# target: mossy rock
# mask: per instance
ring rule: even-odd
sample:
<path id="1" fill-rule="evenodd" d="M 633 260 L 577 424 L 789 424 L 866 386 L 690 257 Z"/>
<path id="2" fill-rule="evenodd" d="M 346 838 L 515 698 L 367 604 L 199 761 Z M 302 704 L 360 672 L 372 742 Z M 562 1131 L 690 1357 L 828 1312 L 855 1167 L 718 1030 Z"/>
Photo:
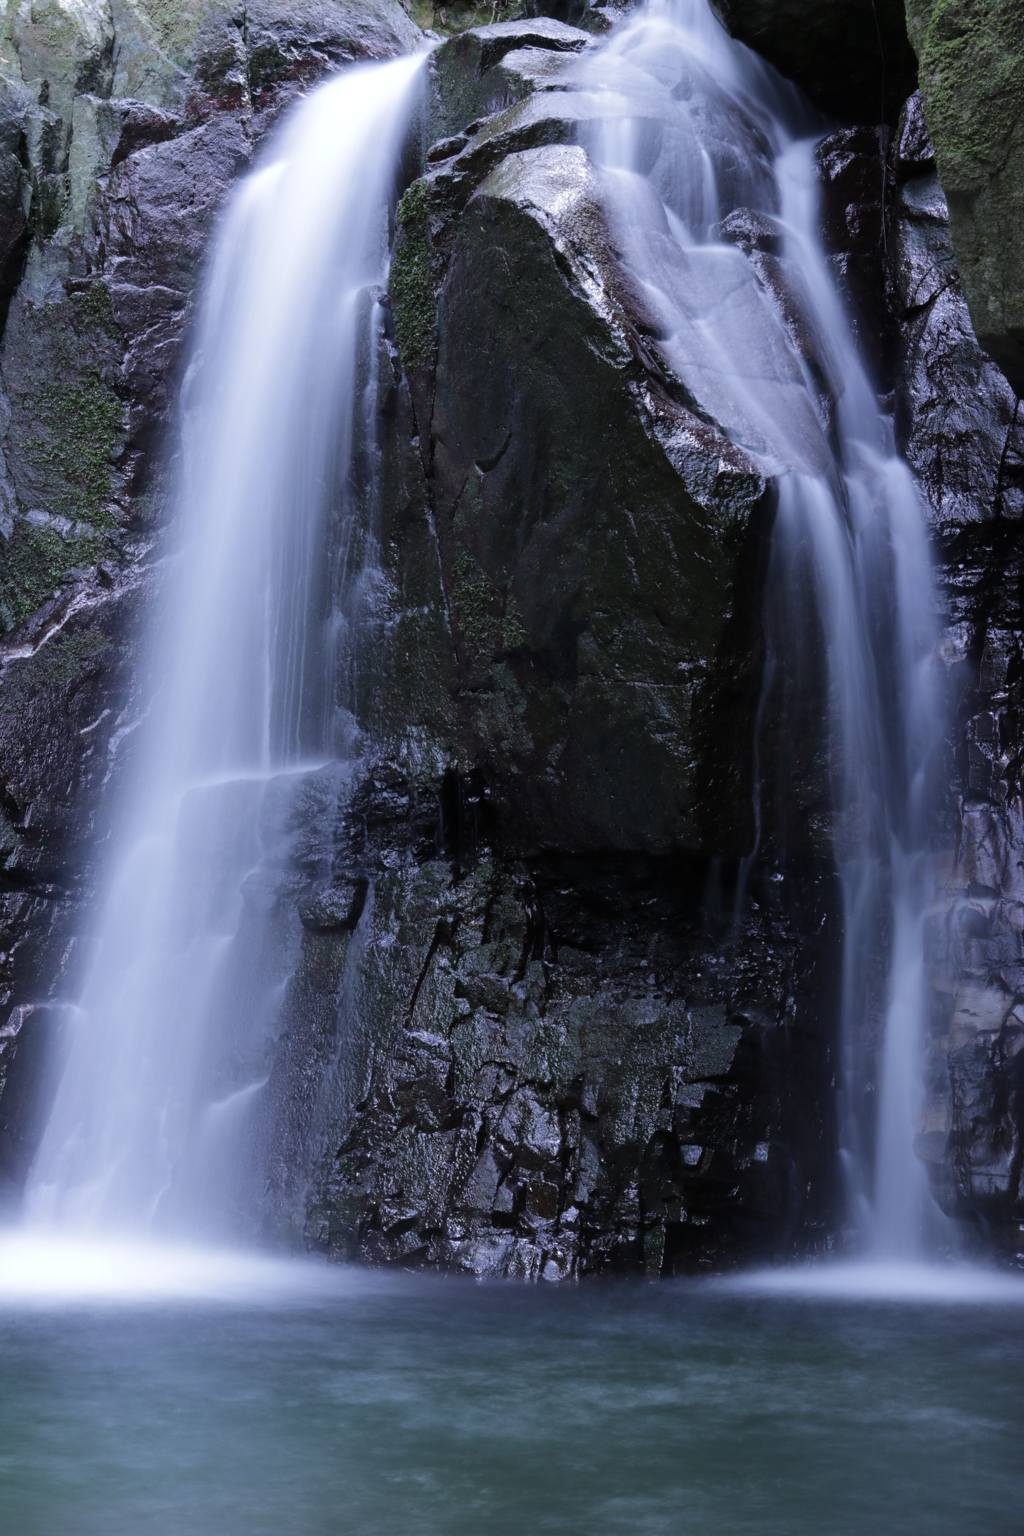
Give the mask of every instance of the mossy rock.
<path id="1" fill-rule="evenodd" d="M 1024 394 L 1024 0 L 907 0 L 909 31 L 920 61 L 920 89 L 941 182 L 948 201 L 952 239 L 971 317 L 979 342 L 1003 370 L 1019 396 Z"/>
<path id="2" fill-rule="evenodd" d="M 389 295 L 394 316 L 395 332 L 405 370 L 411 374 L 432 364 L 436 351 L 436 290 L 442 270 L 441 261 L 433 246 L 431 235 L 432 213 L 430 184 L 422 179 L 413 183 L 404 194 L 397 211 L 398 234 L 389 274 Z"/>
<path id="3" fill-rule="evenodd" d="M 95 564 L 103 555 L 106 545 L 102 536 L 92 531 L 66 531 L 52 525 L 38 524 L 19 517 L 9 538 L 0 542 L 0 632 L 6 633 L 24 621 L 64 583 L 70 570 Z"/>
<path id="4" fill-rule="evenodd" d="M 113 319 L 109 290 L 100 281 L 58 303 L 36 304 L 20 291 L 12 307 L 0 357 L 0 369 L 10 404 L 10 421 L 3 445 L 21 506 L 98 527 L 114 527 L 122 515 L 118 497 L 123 493 L 117 464 L 125 442 L 125 409 L 117 389 L 124 345 Z"/>

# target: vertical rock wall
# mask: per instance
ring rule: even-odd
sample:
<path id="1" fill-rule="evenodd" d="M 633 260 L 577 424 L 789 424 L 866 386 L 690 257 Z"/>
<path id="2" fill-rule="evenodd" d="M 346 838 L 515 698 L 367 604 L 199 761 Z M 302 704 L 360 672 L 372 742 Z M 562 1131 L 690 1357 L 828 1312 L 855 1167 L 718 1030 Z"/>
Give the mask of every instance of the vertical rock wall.
<path id="1" fill-rule="evenodd" d="M 944 825 L 936 830 L 941 855 L 929 935 L 933 1005 L 929 1049 L 929 1093 L 916 1143 L 945 1209 L 1007 1255 L 1020 1258 L 1024 1143 L 1024 884 L 1024 813 L 1021 800 L 1022 555 L 1021 520 L 1024 515 L 1024 424 L 1018 396 L 974 334 L 921 98 L 913 97 L 903 116 L 893 150 L 894 200 L 891 249 L 892 297 L 898 337 L 896 388 L 898 416 L 907 457 L 918 478 L 933 526 L 947 607 L 947 626 L 940 650 L 951 720 Z"/>

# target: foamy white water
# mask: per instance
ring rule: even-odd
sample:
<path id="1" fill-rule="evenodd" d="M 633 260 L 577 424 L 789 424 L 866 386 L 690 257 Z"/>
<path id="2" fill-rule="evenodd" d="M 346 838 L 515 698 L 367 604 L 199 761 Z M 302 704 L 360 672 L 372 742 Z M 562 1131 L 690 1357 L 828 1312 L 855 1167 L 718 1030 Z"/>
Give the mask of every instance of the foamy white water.
<path id="1" fill-rule="evenodd" d="M 331 1300 L 395 1288 L 385 1276 L 307 1259 L 272 1258 L 222 1248 L 167 1244 L 105 1236 L 100 1239 L 24 1230 L 0 1235 L 0 1308 L 45 1307 L 68 1303 L 165 1304 L 208 1302 L 232 1305 L 279 1306 Z"/>
<path id="2" fill-rule="evenodd" d="M 154 1227 L 224 1235 L 259 1194 L 245 1187 L 247 1157 L 273 1050 L 278 1009 L 299 949 L 293 857 L 295 791 L 329 812 L 346 790 L 347 761 L 359 749 L 348 707 L 353 643 L 372 551 L 376 357 L 399 155 L 419 95 L 422 58 L 350 68 L 316 90 L 294 110 L 233 196 L 214 243 L 183 401 L 183 455 L 166 597 L 150 646 L 155 693 L 137 750 L 135 785 L 121 804 L 88 972 L 67 1027 L 59 1089 L 27 1184 L 26 1219 L 36 1225 L 143 1233 Z"/>

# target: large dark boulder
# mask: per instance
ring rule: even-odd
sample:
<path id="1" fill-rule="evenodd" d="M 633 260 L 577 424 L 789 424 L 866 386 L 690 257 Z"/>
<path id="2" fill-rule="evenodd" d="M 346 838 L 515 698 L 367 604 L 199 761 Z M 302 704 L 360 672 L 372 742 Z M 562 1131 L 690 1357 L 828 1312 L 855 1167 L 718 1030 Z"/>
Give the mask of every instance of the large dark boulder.
<path id="1" fill-rule="evenodd" d="M 446 136 L 427 150 L 428 172 L 404 194 L 389 288 L 398 352 L 411 392 L 458 675 L 455 699 L 462 761 L 487 775 L 504 838 L 519 849 L 638 850 L 657 855 L 705 846 L 696 808 L 704 746 L 721 703 L 721 665 L 735 611 L 757 611 L 750 581 L 768 522 L 767 483 L 783 467 L 815 467 L 825 459 L 822 430 L 807 401 L 793 350 L 781 262 L 744 241 L 685 254 L 663 234 L 657 202 L 626 231 L 610 228 L 600 174 L 579 141 L 611 115 L 644 115 L 668 147 L 677 122 L 671 99 L 653 88 L 639 104 L 588 88 L 586 35 L 548 22 L 552 44 L 544 67 L 534 63 L 543 34 L 527 22 L 481 29 L 446 43 L 433 58 L 434 127 Z M 756 362 L 747 391 L 730 390 L 717 362 L 706 358 L 699 323 L 668 349 L 619 253 L 639 240 L 686 312 L 714 302 L 735 321 L 737 353 Z M 784 441 L 768 441 L 762 426 L 773 412 L 750 406 L 756 391 L 793 396 L 795 428 Z M 453 134 L 455 110 L 479 111 L 497 71 L 504 71 L 519 98 Z M 749 840 L 750 794 L 741 771 L 732 807 L 731 852 Z M 748 719 L 735 732 L 748 768 L 759 661 L 747 650 Z"/>
<path id="2" fill-rule="evenodd" d="M 620 257 L 597 169 L 578 140 L 621 105 L 586 89 L 587 37 L 568 28 L 522 23 L 482 28 L 445 44 L 433 58 L 427 171 L 404 194 L 389 285 L 394 333 L 388 344 L 382 604 L 364 654 L 361 717 L 375 748 L 317 908 L 345 910 L 358 877 L 370 892 L 355 931 L 309 931 L 285 1007 L 266 1183 L 276 1196 L 276 1226 L 292 1231 L 304 1187 L 311 1191 L 305 1240 L 333 1256 L 550 1279 L 616 1268 L 673 1273 L 822 1248 L 835 1198 L 832 1099 L 836 911 L 825 817 L 794 829 L 801 879 L 751 872 L 751 904 L 733 928 L 715 855 L 726 853 L 726 882 L 753 838 L 750 764 L 761 672 L 759 596 L 771 519 L 770 481 L 790 452 L 817 453 L 821 428 L 809 418 L 803 443 L 766 443 L 702 366 L 699 346 L 671 356 Z M 684 292 L 728 294 L 768 390 L 794 388 L 797 368 L 786 337 L 800 334 L 772 224 L 745 212 L 729 223 L 727 248 L 664 271 Z M 654 93 L 640 108 L 661 126 L 671 119 Z M 431 820 L 431 771 L 446 766 Z M 821 936 L 811 951 L 798 939 L 806 924 Z M 630 233 L 658 245 L 653 222 Z"/>

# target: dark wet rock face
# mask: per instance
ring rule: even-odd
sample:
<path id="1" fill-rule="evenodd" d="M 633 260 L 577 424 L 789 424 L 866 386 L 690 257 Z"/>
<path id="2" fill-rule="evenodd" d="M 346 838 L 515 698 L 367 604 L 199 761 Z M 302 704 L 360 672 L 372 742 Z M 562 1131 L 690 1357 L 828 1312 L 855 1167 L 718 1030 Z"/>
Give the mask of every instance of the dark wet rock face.
<path id="1" fill-rule="evenodd" d="M 904 451 L 921 484 L 936 530 L 963 553 L 970 544 L 1011 528 L 1022 512 L 1024 438 L 1019 435 L 1018 399 L 1006 378 L 980 346 L 972 327 L 951 239 L 947 204 L 938 176 L 919 96 L 909 101 L 895 144 L 895 206 L 890 250 L 894 309 L 902 329 L 896 412 Z M 959 577 L 960 562 L 949 555 L 950 580 L 964 589 L 971 578 Z"/>
<path id="2" fill-rule="evenodd" d="M 821 219 L 823 242 L 835 280 L 845 302 L 863 355 L 872 361 L 876 387 L 887 391 L 891 382 L 891 323 L 887 299 L 885 266 L 886 250 L 884 222 L 888 188 L 887 150 L 889 135 L 884 125 L 839 130 L 823 138 L 815 151 L 822 192 Z"/>
<path id="3" fill-rule="evenodd" d="M 369 872 L 365 909 L 354 933 L 309 934 L 285 1012 L 291 1020 L 271 1089 L 281 1131 L 267 1177 L 285 1226 L 306 1168 L 311 1175 L 306 1241 L 331 1256 L 527 1278 L 559 1279 L 612 1269 L 658 1274 L 716 1269 L 746 1260 L 819 1251 L 827 1245 L 834 1200 L 829 1080 L 835 1069 L 829 1039 L 807 1023 L 832 1011 L 837 931 L 828 881 L 792 911 L 788 887 L 766 882 L 735 945 L 723 947 L 721 926 L 708 926 L 708 869 L 691 858 L 557 853 L 510 861 L 472 838 L 477 788 L 452 786 L 449 817 L 461 792 L 463 840 L 448 836 L 396 770 L 381 770 L 357 794 L 336 888 L 345 906 L 353 867 Z M 820 941 L 810 953 L 798 935 L 810 914 Z M 317 1019 L 308 997 L 325 993 L 335 1004 Z"/>

